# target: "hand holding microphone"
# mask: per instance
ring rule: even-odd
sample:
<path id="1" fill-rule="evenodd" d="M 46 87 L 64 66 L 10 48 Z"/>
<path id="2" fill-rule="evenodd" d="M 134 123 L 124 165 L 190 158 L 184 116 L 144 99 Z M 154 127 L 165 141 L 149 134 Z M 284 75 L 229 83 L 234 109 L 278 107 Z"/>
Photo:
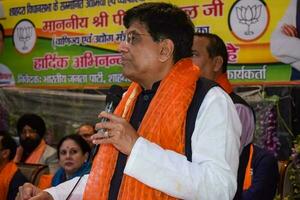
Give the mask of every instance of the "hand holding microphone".
<path id="1" fill-rule="evenodd" d="M 122 97 L 123 89 L 118 86 L 112 86 L 107 95 L 106 102 L 106 106 L 104 111 L 99 114 L 100 122 L 96 124 L 96 127 L 97 133 L 92 136 L 93 143 L 96 144 L 91 153 L 90 160 L 92 160 L 96 154 L 98 150 L 100 144 L 111 144 L 120 151 L 125 154 L 129 155 L 131 151 L 133 146 L 138 138 L 139 137 L 136 130 L 131 126 L 131 124 L 121 117 L 112 114 L 112 112 L 119 102 Z M 112 103 L 112 110 L 111 108 L 111 101 Z"/>
<path id="2" fill-rule="evenodd" d="M 129 155 L 135 143 L 139 136 L 136 130 L 132 127 L 130 123 L 128 122 L 123 118 L 118 116 L 111 113 L 103 112 L 101 112 L 99 116 L 102 118 L 106 118 L 108 120 L 105 122 L 96 124 L 96 128 L 101 129 L 106 131 L 104 132 L 103 132 L 95 134 L 91 137 L 93 141 L 94 144 L 111 144 L 118 150 L 123 153 L 127 155 Z M 105 137 L 104 134 L 107 130 L 108 134 L 108 137 Z"/>
<path id="3" fill-rule="evenodd" d="M 114 110 L 119 103 L 122 97 L 123 93 L 124 92 L 122 87 L 117 85 L 112 85 L 108 91 L 107 95 L 106 96 L 106 105 L 104 111 L 107 113 L 113 113 Z M 99 148 L 99 144 L 96 144 L 91 151 L 91 153 L 89 157 L 89 161 L 91 162 L 96 154 Z M 108 132 L 104 129 L 103 128 L 97 129 L 97 127 L 95 127 L 95 128 L 97 132 L 95 135 L 103 134 L 105 133 L 107 139 L 108 135 Z M 100 118 L 100 123 L 103 123 L 108 121 L 108 119 L 103 117 Z M 103 138 L 105 138 L 104 136 Z"/>
<path id="4" fill-rule="evenodd" d="M 105 108 L 104 112 L 108 113 L 112 113 L 114 109 L 113 104 L 113 102 L 111 102 L 107 104 Z M 102 128 L 98 129 L 95 130 L 97 130 L 97 134 L 103 134 L 103 138 L 108 138 L 109 136 L 109 135 L 108 131 Z M 103 123 L 108 121 L 108 119 L 103 117 L 100 118 L 100 123 Z"/>

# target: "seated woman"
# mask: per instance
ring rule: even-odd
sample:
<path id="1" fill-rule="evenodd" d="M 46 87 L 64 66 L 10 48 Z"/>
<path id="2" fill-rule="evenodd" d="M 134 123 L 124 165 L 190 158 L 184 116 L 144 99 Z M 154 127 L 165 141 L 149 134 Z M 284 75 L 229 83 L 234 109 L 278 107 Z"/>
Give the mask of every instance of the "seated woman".
<path id="1" fill-rule="evenodd" d="M 90 149 L 89 145 L 81 136 L 74 134 L 63 137 L 60 141 L 58 145 L 58 153 L 59 165 L 61 166 L 54 176 L 50 185 L 55 186 L 63 182 L 78 176 L 84 175 L 89 173 L 91 168 L 91 164 L 87 162 L 88 157 L 89 155 Z"/>
<path id="2" fill-rule="evenodd" d="M 90 150 L 90 146 L 81 136 L 76 134 L 72 134 L 62 138 L 59 143 L 57 149 L 58 158 L 60 167 L 53 177 L 54 178 L 47 176 L 41 177 L 40 184 L 39 182 L 39 187 L 43 189 L 51 186 L 55 186 L 61 183 L 71 179 L 75 177 L 84 175 L 89 173 L 91 168 L 91 163 L 87 162 Z"/>

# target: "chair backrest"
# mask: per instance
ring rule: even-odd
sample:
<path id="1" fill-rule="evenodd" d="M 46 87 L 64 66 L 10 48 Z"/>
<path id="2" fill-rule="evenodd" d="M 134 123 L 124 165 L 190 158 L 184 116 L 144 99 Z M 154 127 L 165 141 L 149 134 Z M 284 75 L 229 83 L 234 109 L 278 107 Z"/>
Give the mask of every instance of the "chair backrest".
<path id="1" fill-rule="evenodd" d="M 20 168 L 21 173 L 23 173 L 25 177 L 26 177 L 28 181 L 35 185 L 37 185 L 39 184 L 39 180 L 41 176 L 45 174 L 49 174 L 49 167 L 46 165 L 39 164 L 35 164 L 17 163 L 19 170 Z"/>
<path id="2" fill-rule="evenodd" d="M 291 170 L 293 169 L 293 164 L 294 163 L 290 162 L 287 167 L 285 173 L 284 179 L 283 181 L 282 196 L 283 198 L 289 196 L 287 195 L 291 195 L 292 189 L 293 188 L 292 185 L 290 178 L 291 174 Z M 297 178 L 296 176 L 295 178 Z"/>
<path id="3" fill-rule="evenodd" d="M 289 161 L 285 160 L 286 161 L 278 161 L 279 176 L 280 174 L 277 190 L 278 188 L 278 193 L 282 199 L 283 195 L 283 190 L 284 184 L 286 173 L 287 168 L 289 164 Z"/>

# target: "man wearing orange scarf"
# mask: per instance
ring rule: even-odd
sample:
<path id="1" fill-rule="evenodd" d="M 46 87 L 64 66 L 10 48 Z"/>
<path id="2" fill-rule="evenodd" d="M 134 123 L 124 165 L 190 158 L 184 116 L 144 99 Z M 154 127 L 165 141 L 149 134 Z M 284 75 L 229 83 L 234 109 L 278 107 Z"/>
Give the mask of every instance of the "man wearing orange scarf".
<path id="1" fill-rule="evenodd" d="M 35 114 L 28 113 L 23 115 L 19 118 L 17 124 L 17 130 L 19 137 L 20 142 L 20 146 L 18 147 L 16 155 L 14 159 L 15 162 L 21 162 L 35 164 L 40 164 L 49 165 L 50 173 L 54 174 L 58 166 L 58 161 L 57 156 L 56 149 L 46 144 L 43 138 L 46 131 L 45 121 L 39 116 Z"/>
<path id="2" fill-rule="evenodd" d="M 214 34 L 210 33 L 195 33 L 193 45 L 193 63 L 200 67 L 202 71 L 202 76 L 208 79 L 215 81 L 229 94 L 232 99 L 234 103 L 240 118 L 242 125 L 241 145 L 240 152 L 241 152 L 243 148 L 251 142 L 252 142 L 253 135 L 255 128 L 255 120 L 254 113 L 250 105 L 244 100 L 233 92 L 233 89 L 227 77 L 227 73 L 228 55 L 225 43 L 223 41 L 220 37 Z"/>
<path id="3" fill-rule="evenodd" d="M 14 140 L 7 133 L 3 132 L 3 135 L 1 132 L 0 137 L 0 200 L 14 200 L 16 196 L 18 191 L 18 187 L 21 186 L 27 181 L 24 175 L 18 170 L 17 166 L 13 161 L 13 159 L 15 155 L 17 146 Z"/>
<path id="4" fill-rule="evenodd" d="M 240 153 L 240 159 L 238 175 L 238 189 L 234 199 L 241 199 L 245 200 L 256 199 L 274 199 L 278 177 L 278 168 L 276 159 L 271 154 L 256 146 L 253 147 L 252 141 L 255 129 L 255 119 L 253 110 L 243 99 L 234 93 L 231 85 L 227 77 L 227 64 L 228 56 L 225 43 L 223 41 L 219 36 L 209 33 L 196 33 L 194 37 L 193 50 L 193 62 L 202 69 L 202 75 L 208 79 L 216 81 L 231 97 L 234 103 L 242 124 L 242 129 Z"/>
<path id="5" fill-rule="evenodd" d="M 203 200 L 232 199 L 236 190 L 236 180 L 239 152 L 239 139 L 241 131 L 238 116 L 229 96 L 220 87 L 212 87 L 205 93 L 205 88 L 201 91 L 199 79 L 201 73 L 199 68 L 191 63 L 191 49 L 193 41 L 194 27 L 190 19 L 185 12 L 173 5 L 166 3 L 144 3 L 126 11 L 124 18 L 126 40 L 122 42 L 119 47 L 122 57 L 123 75 L 133 81 L 113 114 L 103 112 L 98 116 L 106 118 L 110 121 L 96 124 L 97 134 L 92 136 L 94 144 L 101 144 L 100 148 L 93 161 L 92 169 L 90 174 L 82 177 L 70 196 L 72 189 L 79 179 L 75 178 L 56 187 L 50 188 L 43 192 L 28 184 L 21 189 L 20 199 L 25 199 L 34 195 L 38 199 L 119 199 L 137 200 L 164 199 L 199 199 Z M 195 95 L 202 92 L 206 94 L 202 102 L 194 101 Z M 186 154 L 188 145 L 191 145 L 191 159 Z M 198 105 L 194 112 L 191 108 Z M 187 133 L 191 133 L 191 137 L 186 137 Z"/>

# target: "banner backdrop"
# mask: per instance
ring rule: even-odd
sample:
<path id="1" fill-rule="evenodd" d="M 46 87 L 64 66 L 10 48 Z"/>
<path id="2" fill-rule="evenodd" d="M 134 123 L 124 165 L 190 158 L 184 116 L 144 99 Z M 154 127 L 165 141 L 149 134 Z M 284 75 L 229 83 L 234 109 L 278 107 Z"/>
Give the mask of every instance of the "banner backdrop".
<path id="1" fill-rule="evenodd" d="M 151 0 L 67 0 L 63 1 L 57 0 L 2 0 L 0 4 L 1 17 L 0 22 L 5 27 L 5 47 L 0 59 L 0 85 L 14 85 L 18 87 L 61 88 L 106 88 L 113 84 L 128 85 L 130 81 L 121 75 L 121 55 L 117 52 L 118 42 L 125 40 L 124 29 L 122 21 L 125 10 L 144 2 L 151 2 Z M 233 83 L 265 82 L 290 81 L 291 67 L 285 64 L 279 63 L 271 54 L 269 46 L 272 32 L 283 15 L 290 1 L 230 0 L 170 0 L 165 2 L 174 3 L 184 10 L 191 18 L 194 23 L 196 32 L 209 32 L 217 34 L 226 42 L 229 55 L 229 69 L 228 76 Z"/>

